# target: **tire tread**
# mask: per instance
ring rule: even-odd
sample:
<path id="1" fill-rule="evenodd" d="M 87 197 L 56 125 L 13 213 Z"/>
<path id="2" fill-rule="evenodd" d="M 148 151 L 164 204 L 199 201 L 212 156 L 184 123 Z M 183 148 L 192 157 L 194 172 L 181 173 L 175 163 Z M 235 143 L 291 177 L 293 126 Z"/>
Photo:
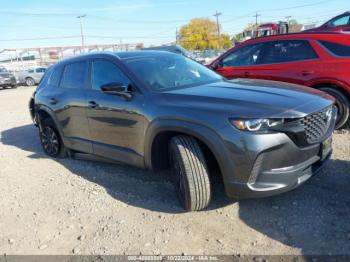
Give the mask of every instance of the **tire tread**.
<path id="1" fill-rule="evenodd" d="M 197 141 L 192 137 L 184 135 L 180 135 L 172 138 L 171 141 L 172 145 L 176 148 L 176 153 L 179 154 L 185 173 L 186 178 L 188 183 L 189 197 L 191 199 L 185 199 L 191 204 L 187 207 L 184 207 L 189 211 L 198 211 L 206 208 L 209 204 L 211 197 L 211 190 L 210 185 L 209 174 L 205 159 L 201 149 Z"/>

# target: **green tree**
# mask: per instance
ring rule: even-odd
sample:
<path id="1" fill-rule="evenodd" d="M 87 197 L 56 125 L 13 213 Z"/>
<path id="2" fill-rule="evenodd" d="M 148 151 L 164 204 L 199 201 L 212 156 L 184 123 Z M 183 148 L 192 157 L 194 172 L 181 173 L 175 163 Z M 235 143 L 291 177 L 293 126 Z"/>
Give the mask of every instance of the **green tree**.
<path id="1" fill-rule="evenodd" d="M 191 20 L 188 24 L 181 27 L 179 35 L 180 44 L 185 48 L 191 50 L 217 49 L 224 48 L 228 48 L 232 46 L 232 44 L 229 35 L 225 34 L 220 34 L 219 38 L 217 33 L 218 31 L 217 24 L 209 19 L 203 18 L 197 18 Z"/>
<path id="2" fill-rule="evenodd" d="M 292 33 L 300 32 L 302 30 L 303 26 L 301 23 L 300 25 L 296 19 L 291 19 L 289 22 L 289 32 Z"/>

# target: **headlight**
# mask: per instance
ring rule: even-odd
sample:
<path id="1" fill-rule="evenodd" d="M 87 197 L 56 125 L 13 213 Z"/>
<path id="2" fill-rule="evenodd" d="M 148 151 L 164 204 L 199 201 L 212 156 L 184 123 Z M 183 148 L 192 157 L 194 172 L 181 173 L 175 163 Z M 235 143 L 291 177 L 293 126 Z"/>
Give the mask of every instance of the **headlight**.
<path id="1" fill-rule="evenodd" d="M 238 129 L 243 131 L 258 132 L 268 131 L 271 127 L 275 127 L 276 126 L 281 125 L 284 123 L 284 119 L 247 119 L 243 120 L 237 119 L 231 119 L 230 121 L 232 125 Z"/>

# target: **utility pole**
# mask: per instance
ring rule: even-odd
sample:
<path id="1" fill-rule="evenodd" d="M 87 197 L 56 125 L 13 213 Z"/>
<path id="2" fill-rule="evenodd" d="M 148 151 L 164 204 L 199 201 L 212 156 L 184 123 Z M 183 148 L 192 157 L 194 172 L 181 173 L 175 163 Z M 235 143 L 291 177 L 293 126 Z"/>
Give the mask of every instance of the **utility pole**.
<path id="1" fill-rule="evenodd" d="M 216 12 L 213 16 L 217 17 L 216 18 L 217 26 L 217 30 L 218 38 L 220 38 L 220 27 L 219 20 L 219 16 L 223 14 L 222 13 L 218 13 L 218 11 L 216 11 Z"/>
<path id="2" fill-rule="evenodd" d="M 285 17 L 288 25 L 289 25 L 290 21 L 290 20 L 292 16 L 287 16 Z"/>
<path id="3" fill-rule="evenodd" d="M 259 12 L 256 12 L 255 16 L 254 14 L 255 20 L 256 30 L 258 27 L 258 17 L 261 15 L 257 13 Z"/>
<path id="4" fill-rule="evenodd" d="M 83 23 L 82 18 L 85 18 L 86 17 L 85 13 L 84 15 L 77 16 L 78 19 L 79 17 L 80 23 L 81 39 L 81 48 L 83 51 L 84 53 L 85 49 L 84 36 L 83 26 Z"/>
<path id="5" fill-rule="evenodd" d="M 175 38 L 176 36 L 175 40 L 176 46 L 178 43 L 178 28 L 176 28 L 176 33 Z"/>

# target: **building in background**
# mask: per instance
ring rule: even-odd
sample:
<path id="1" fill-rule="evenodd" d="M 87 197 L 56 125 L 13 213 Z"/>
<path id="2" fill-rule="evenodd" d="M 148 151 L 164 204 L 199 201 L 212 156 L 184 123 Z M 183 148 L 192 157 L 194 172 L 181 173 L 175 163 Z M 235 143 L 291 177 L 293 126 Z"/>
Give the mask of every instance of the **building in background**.
<path id="1" fill-rule="evenodd" d="M 62 59 L 75 56 L 86 52 L 105 51 L 126 51 L 138 49 L 144 45 L 141 43 L 134 44 L 116 44 L 94 45 L 86 45 L 83 50 L 81 46 L 65 46 L 49 47 L 27 48 L 13 48 L 0 50 L 0 66 L 7 68 L 7 70 L 14 72 L 19 72 L 25 70 L 29 68 L 41 66 L 43 67 L 47 67 L 57 62 Z"/>

